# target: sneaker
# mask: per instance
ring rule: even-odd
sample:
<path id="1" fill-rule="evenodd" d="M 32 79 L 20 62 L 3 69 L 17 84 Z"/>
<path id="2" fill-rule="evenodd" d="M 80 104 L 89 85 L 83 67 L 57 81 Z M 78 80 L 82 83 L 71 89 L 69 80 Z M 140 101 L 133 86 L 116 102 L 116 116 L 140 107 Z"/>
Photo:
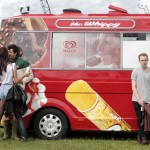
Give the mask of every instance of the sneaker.
<path id="1" fill-rule="evenodd" d="M 137 140 L 138 144 L 142 144 L 142 140 L 141 137 L 137 137 Z"/>
<path id="2" fill-rule="evenodd" d="M 149 142 L 145 136 L 143 139 L 142 137 L 142 144 L 144 145 L 148 145 L 149 143 Z"/>

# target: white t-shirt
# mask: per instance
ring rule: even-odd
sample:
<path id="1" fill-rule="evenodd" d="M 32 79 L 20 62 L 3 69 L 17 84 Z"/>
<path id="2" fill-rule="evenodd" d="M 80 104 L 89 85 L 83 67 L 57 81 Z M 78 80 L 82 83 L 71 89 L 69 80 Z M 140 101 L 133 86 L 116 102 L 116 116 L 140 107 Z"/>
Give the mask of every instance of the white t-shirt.
<path id="1" fill-rule="evenodd" d="M 2 82 L 0 83 L 5 84 L 13 84 L 13 70 L 15 63 L 11 63 L 7 65 L 6 73 L 5 71 L 3 71 L 1 76 L 0 77 Z"/>

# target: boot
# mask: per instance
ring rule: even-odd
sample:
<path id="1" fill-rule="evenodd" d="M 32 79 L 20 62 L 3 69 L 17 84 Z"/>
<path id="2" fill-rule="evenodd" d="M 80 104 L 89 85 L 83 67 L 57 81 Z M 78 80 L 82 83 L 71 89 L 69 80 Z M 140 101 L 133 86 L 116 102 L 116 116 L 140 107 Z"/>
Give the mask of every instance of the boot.
<path id="1" fill-rule="evenodd" d="M 148 139 L 146 138 L 148 137 L 143 137 L 142 140 L 142 144 L 144 145 L 148 145 L 149 143 Z"/>
<path id="2" fill-rule="evenodd" d="M 22 119 L 18 121 L 18 123 L 20 134 L 22 139 L 27 142 L 27 135 L 26 128 L 24 124 L 24 121 Z"/>
<path id="3" fill-rule="evenodd" d="M 11 136 L 11 127 L 10 120 L 4 120 L 4 135 L 1 140 L 6 140 L 10 138 Z"/>
<path id="4" fill-rule="evenodd" d="M 20 138 L 18 136 L 18 125 L 17 120 L 13 120 L 12 123 L 12 138 L 15 140 L 20 140 Z"/>

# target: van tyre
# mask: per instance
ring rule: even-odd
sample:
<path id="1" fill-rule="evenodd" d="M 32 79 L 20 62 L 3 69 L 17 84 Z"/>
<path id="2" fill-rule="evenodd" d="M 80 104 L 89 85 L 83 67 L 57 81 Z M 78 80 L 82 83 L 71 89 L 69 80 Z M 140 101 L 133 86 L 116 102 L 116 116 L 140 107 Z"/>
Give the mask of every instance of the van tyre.
<path id="1" fill-rule="evenodd" d="M 49 109 L 45 109 L 40 111 L 36 116 L 34 120 L 34 131 L 35 133 L 39 138 L 51 140 L 49 139 L 60 139 L 66 136 L 67 133 L 69 128 L 68 121 L 65 115 L 60 111 L 56 109 L 51 108 Z"/>

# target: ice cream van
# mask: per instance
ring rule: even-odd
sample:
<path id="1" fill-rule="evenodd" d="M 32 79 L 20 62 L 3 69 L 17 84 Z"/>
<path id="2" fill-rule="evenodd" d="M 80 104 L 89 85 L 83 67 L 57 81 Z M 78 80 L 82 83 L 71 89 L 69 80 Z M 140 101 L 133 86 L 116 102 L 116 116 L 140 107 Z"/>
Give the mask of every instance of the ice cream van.
<path id="1" fill-rule="evenodd" d="M 137 121 L 133 106 L 132 99 L 131 79 L 130 78 L 132 69 L 139 66 L 138 58 L 138 54 L 145 51 L 150 57 L 150 14 L 128 14 L 127 10 L 110 5 L 109 8 L 110 11 L 106 14 L 83 14 L 80 10 L 74 9 L 65 9 L 62 14 L 57 15 L 51 14 L 23 14 L 2 20 L 0 35 L 0 42 L 1 46 L 6 46 L 13 43 L 19 46 L 23 51 L 22 58 L 30 62 L 32 68 L 34 73 L 34 79 L 27 84 L 25 89 L 28 97 L 27 104 L 28 110 L 24 117 L 25 124 L 28 129 L 32 129 L 39 138 L 48 139 L 59 139 L 65 137 L 69 131 L 125 131 L 129 132 L 138 130 Z"/>

